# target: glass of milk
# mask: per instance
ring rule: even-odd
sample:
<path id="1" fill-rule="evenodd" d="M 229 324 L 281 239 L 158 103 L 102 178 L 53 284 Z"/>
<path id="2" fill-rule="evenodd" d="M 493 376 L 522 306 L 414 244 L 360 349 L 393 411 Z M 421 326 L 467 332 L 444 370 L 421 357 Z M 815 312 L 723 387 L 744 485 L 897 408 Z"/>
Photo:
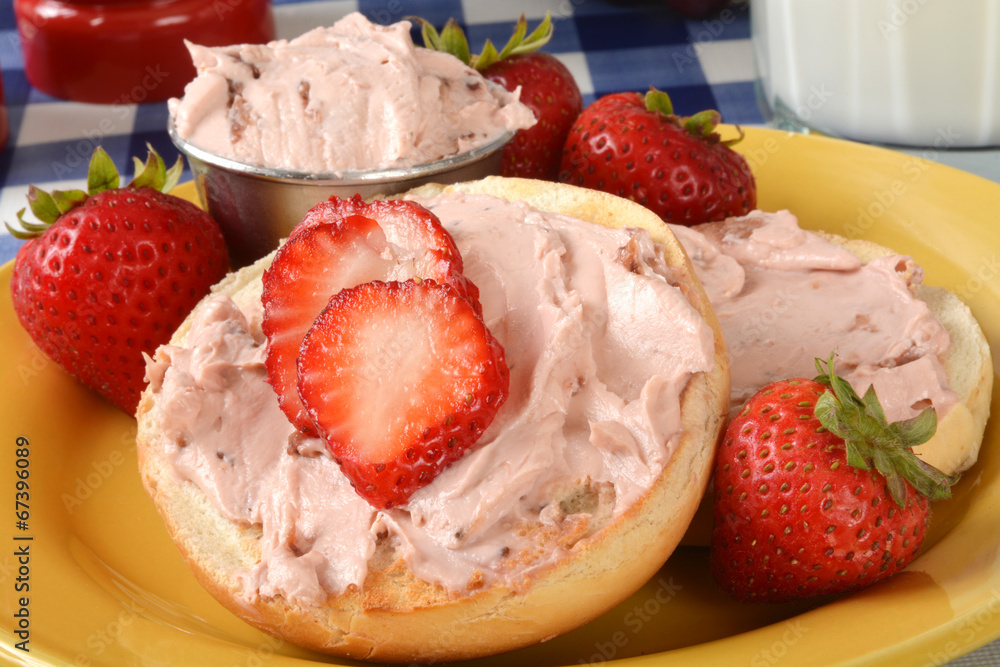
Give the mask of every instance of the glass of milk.
<path id="1" fill-rule="evenodd" d="M 751 0 L 751 21 L 758 94 L 779 128 L 817 132 L 861 141 L 911 146 L 960 147 L 1000 146 L 1000 0 Z"/>

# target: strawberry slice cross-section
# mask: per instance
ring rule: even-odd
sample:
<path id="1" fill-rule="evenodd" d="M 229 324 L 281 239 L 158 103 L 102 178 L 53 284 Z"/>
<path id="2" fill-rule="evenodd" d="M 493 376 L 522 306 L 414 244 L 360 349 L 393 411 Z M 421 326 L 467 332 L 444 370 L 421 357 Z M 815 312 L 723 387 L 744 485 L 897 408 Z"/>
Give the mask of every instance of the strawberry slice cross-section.
<path id="1" fill-rule="evenodd" d="M 269 342 L 265 364 L 268 380 L 278 395 L 279 404 L 291 422 L 300 430 L 314 435 L 315 431 L 298 397 L 295 363 L 303 337 L 333 294 L 342 289 L 383 277 L 391 270 L 390 260 L 383 255 L 387 245 L 384 233 L 375 221 L 361 216 L 353 216 L 335 223 L 317 226 L 299 234 L 279 248 L 271 265 L 264 274 L 262 300 L 264 307 L 262 329 Z"/>
<path id="2" fill-rule="evenodd" d="M 334 223 L 351 216 L 360 215 L 374 219 L 383 227 L 388 241 L 393 245 L 414 250 L 422 249 L 451 264 L 456 273 L 463 270 L 461 256 L 451 236 L 432 212 L 412 201 L 390 199 L 366 201 L 358 195 L 348 198 L 332 197 L 309 210 L 301 221 L 292 231 L 290 238 L 313 227 Z"/>
<path id="3" fill-rule="evenodd" d="M 432 212 L 413 201 L 388 199 L 365 201 L 359 194 L 349 198 L 332 197 L 311 209 L 293 231 L 290 238 L 315 226 L 327 224 L 355 215 L 362 215 L 376 220 L 383 230 L 390 246 L 404 251 L 397 260 L 403 270 L 410 266 L 410 275 L 386 276 L 383 280 L 404 280 L 412 275 L 451 283 L 468 298 L 481 315 L 478 287 L 464 276 L 463 259 L 451 235 Z"/>
<path id="4" fill-rule="evenodd" d="M 379 509 L 403 506 L 416 490 L 431 482 L 441 471 L 464 455 L 480 438 L 507 397 L 509 380 L 503 348 L 492 336 L 469 301 L 451 285 L 425 280 L 375 281 L 340 291 L 316 320 L 303 341 L 298 361 L 298 391 L 314 424 L 360 496 Z"/>
<path id="5" fill-rule="evenodd" d="M 359 198 L 345 199 L 333 198 L 314 207 L 276 253 L 271 265 L 263 276 L 263 331 L 268 340 L 266 367 L 268 380 L 277 394 L 280 406 L 288 418 L 299 430 L 314 436 L 316 431 L 299 398 L 296 387 L 296 361 L 303 338 L 331 297 L 339 291 L 365 282 L 420 278 L 453 284 L 479 310 L 477 289 L 461 272 L 461 257 L 451 237 L 432 213 L 414 202 L 396 201 L 365 202 Z"/>

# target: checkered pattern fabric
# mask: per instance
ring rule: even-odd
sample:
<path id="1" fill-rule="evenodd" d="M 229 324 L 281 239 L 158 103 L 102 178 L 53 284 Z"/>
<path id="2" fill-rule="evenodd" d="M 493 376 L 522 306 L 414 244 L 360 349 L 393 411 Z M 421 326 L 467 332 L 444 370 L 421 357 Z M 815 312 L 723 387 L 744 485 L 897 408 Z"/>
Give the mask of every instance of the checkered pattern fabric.
<path id="1" fill-rule="evenodd" d="M 360 11 L 375 22 L 390 23 L 417 14 L 440 26 L 451 16 L 462 24 L 475 51 L 488 38 L 503 45 L 522 12 L 533 25 L 551 11 L 556 29 L 547 50 L 561 58 L 573 73 L 588 103 L 606 93 L 628 90 L 644 91 L 652 85 L 670 92 L 680 114 L 716 107 L 728 123 L 752 124 L 763 122 L 754 95 L 747 6 L 736 4 L 708 21 L 683 20 L 657 0 L 503 0 L 274 0 L 274 11 L 278 37 L 293 37 L 317 25 L 328 25 L 351 11 Z M 100 144 L 122 168 L 134 156 L 143 156 L 148 142 L 171 164 L 177 153 L 165 130 L 168 116 L 166 102 L 122 106 L 84 104 L 55 99 L 32 87 L 26 78 L 12 3 L 0 3 L 0 65 L 11 134 L 7 148 L 0 155 L 0 220 L 13 221 L 18 210 L 24 207 L 28 183 L 45 188 L 78 187 L 83 183 L 90 154 Z M 14 257 L 20 242 L 0 230 L 0 264 Z"/>

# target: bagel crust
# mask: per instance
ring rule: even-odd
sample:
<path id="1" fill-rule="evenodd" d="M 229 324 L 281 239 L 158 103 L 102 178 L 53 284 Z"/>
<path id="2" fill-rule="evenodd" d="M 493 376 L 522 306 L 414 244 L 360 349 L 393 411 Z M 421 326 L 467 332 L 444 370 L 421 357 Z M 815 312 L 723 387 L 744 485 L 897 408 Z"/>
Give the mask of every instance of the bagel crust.
<path id="1" fill-rule="evenodd" d="M 589 622 L 627 598 L 654 575 L 681 540 L 707 487 L 716 445 L 728 413 L 729 389 L 728 357 L 718 323 L 681 245 L 655 215 L 637 204 L 599 192 L 563 185 L 497 177 L 453 186 L 423 186 L 409 195 L 424 199 L 450 192 L 493 196 L 613 228 L 643 228 L 660 246 L 675 283 L 714 334 L 712 370 L 691 375 L 680 396 L 680 434 L 675 450 L 650 487 L 632 503 L 569 545 L 539 537 L 541 548 L 565 550 L 564 556 L 527 571 L 517 585 L 492 580 L 459 592 L 421 580 L 409 570 L 396 543 L 380 540 L 368 562 L 363 586 L 351 585 L 319 602 L 286 599 L 283 595 L 246 597 L 243 577 L 262 559 L 261 526 L 235 522 L 224 516 L 197 485 L 179 478 L 164 454 L 159 398 L 151 386 L 144 393 L 138 409 L 138 456 L 141 478 L 178 549 L 200 583 L 229 610 L 261 630 L 300 646 L 333 655 L 386 662 L 447 661 L 487 656 L 544 641 Z M 170 345 L 182 346 L 199 311 L 217 295 L 227 295 L 238 307 L 260 301 L 260 277 L 272 259 L 270 255 L 223 280 L 177 331 Z"/>
<path id="2" fill-rule="evenodd" d="M 982 329 L 969 308 L 957 295 L 943 288 L 920 283 L 913 296 L 924 302 L 947 332 L 950 344 L 941 361 L 949 387 L 958 398 L 939 418 L 934 437 L 912 450 L 922 460 L 949 475 L 963 473 L 976 463 L 982 443 L 986 424 L 989 417 L 994 375 L 990 348 Z M 867 240 L 853 239 L 822 231 L 809 232 L 851 252 L 864 264 L 881 257 L 898 256 L 896 251 Z M 682 542 L 689 546 L 708 546 L 712 530 L 712 493 L 707 493 Z"/>
<path id="3" fill-rule="evenodd" d="M 948 474 L 960 473 L 970 468 L 977 460 L 990 410 L 993 382 L 992 358 L 988 342 L 980 326 L 968 306 L 955 294 L 941 287 L 920 284 L 915 296 L 925 303 L 948 332 L 951 343 L 942 363 L 946 372 L 949 387 L 958 394 L 958 401 L 939 420 L 935 435 L 925 443 L 913 449 L 922 460 Z M 896 255 L 895 251 L 867 240 L 851 239 L 825 232 L 815 232 L 821 237 L 852 252 L 864 263 L 878 257 Z"/>

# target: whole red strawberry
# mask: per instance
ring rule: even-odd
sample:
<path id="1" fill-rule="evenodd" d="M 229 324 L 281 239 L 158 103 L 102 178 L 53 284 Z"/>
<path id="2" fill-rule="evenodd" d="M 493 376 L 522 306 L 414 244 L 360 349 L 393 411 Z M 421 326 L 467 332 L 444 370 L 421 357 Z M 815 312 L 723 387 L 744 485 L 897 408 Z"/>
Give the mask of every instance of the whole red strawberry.
<path id="1" fill-rule="evenodd" d="M 746 159 L 730 148 L 731 142 L 723 142 L 715 129 L 720 120 L 718 111 L 705 111 L 685 119 L 674 115 L 669 95 L 652 88 L 645 96 L 632 92 L 606 95 L 587 107 L 573 125 L 564 147 L 559 181 L 612 193 L 638 202 L 656 213 L 668 223 L 692 225 L 746 214 L 756 208 L 756 183 Z"/>
<path id="2" fill-rule="evenodd" d="M 21 231 L 7 227 L 15 236 L 28 239 L 18 252 L 11 278 L 12 301 L 20 323 L 45 354 L 77 378 L 129 414 L 134 414 L 146 380 L 143 353 L 152 354 L 158 345 L 166 342 L 187 314 L 228 269 L 227 248 L 216 222 L 194 204 L 165 193 L 177 183 L 182 167 L 180 160 L 168 171 L 160 157 L 151 149 L 145 165 L 138 161 L 135 180 L 120 188 L 118 171 L 104 150 L 97 148 L 90 163 L 87 192 L 76 190 L 47 193 L 32 187 L 28 195 L 31 210 L 42 223 L 28 222 L 20 211 Z"/>
<path id="3" fill-rule="evenodd" d="M 520 86 L 520 100 L 533 111 L 537 121 L 532 127 L 519 130 L 503 151 L 500 175 L 556 181 L 559 173 L 563 145 L 574 121 L 583 109 L 582 94 L 571 72 L 559 59 L 548 53 L 537 51 L 551 39 L 553 29 L 549 14 L 531 34 L 526 36 L 527 24 L 523 14 L 518 22 L 514 34 L 499 53 L 488 39 L 479 55 L 471 55 L 464 35 L 455 20 L 449 20 L 439 35 L 426 21 L 422 22 L 425 46 L 455 55 L 482 73 L 484 77 L 513 92 Z"/>
<path id="4" fill-rule="evenodd" d="M 910 448 L 927 440 L 936 429 L 936 415 L 931 408 L 910 421 L 887 424 L 873 389 L 860 399 L 848 383 L 818 363 L 821 374 L 816 380 L 798 379 L 776 382 L 760 390 L 730 422 L 717 456 L 714 480 L 714 526 L 711 544 L 711 568 L 716 579 L 731 596 L 744 602 L 777 602 L 857 590 L 890 576 L 909 563 L 924 541 L 929 515 L 928 498 L 948 497 L 953 480 L 918 459 Z"/>

